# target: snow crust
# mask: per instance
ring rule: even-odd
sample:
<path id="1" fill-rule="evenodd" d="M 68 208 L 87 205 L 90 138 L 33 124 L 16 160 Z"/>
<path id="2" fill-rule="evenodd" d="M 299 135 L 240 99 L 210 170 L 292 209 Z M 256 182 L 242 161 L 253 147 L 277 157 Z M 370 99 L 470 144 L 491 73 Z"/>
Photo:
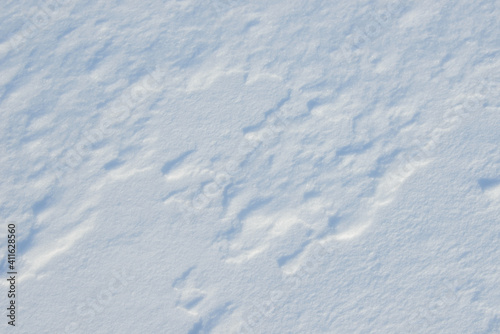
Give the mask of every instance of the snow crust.
<path id="1" fill-rule="evenodd" d="M 369 333 L 500 333 L 500 98 L 500 14 L 498 1 L 391 1 L 261 0 L 55 1 L 4 1 L 0 6 L 0 213 L 0 245 L 5 249 L 8 221 L 18 225 L 19 278 L 18 325 L 10 329 L 4 315 L 1 333 Z M 7 251 L 0 252 L 2 275 L 7 272 Z M 7 281 L 1 280 L 0 305 L 6 299 Z"/>

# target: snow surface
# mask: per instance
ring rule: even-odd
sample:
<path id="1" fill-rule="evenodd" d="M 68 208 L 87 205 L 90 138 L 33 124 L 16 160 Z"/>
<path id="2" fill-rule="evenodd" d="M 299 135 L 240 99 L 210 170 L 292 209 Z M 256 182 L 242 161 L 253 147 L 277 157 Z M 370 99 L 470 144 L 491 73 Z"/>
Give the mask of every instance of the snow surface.
<path id="1" fill-rule="evenodd" d="M 19 290 L 17 327 L 13 329 L 3 315 L 2 333 L 500 333 L 500 18 L 499 1 L 405 1 L 191 0 L 135 1 L 3 1 L 0 5 L 0 155 L 1 271 L 5 278 L 7 222 L 16 222 L 18 229 Z M 7 307 L 7 281 L 1 280 L 0 307 Z"/>

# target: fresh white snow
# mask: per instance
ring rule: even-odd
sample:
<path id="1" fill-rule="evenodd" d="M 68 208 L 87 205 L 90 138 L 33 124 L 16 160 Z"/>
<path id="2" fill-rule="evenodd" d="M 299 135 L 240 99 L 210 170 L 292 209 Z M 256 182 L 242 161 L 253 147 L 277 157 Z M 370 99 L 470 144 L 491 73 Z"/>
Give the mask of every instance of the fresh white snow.
<path id="1" fill-rule="evenodd" d="M 500 333 L 500 1 L 471 1 L 181 0 L 124 1 L 13 0 L 0 3 L 0 254 L 1 264 L 0 307 L 4 310 L 0 333 L 192 333 Z M 7 325 L 7 224 L 17 224 L 18 293 L 16 327 Z"/>

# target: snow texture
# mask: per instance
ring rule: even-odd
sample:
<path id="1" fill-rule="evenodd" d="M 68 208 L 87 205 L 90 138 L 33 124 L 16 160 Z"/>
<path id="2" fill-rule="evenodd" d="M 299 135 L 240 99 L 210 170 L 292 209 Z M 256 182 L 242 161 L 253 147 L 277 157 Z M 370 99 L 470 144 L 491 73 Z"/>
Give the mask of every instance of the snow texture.
<path id="1" fill-rule="evenodd" d="M 19 291 L 17 328 L 10 327 L 4 314 L 0 333 L 188 333 L 500 333 L 500 1 L 459 1 L 193 0 L 133 1 L 7 0 L 0 3 L 0 219 L 1 276 L 7 273 L 7 223 L 15 222 L 18 230 Z M 1 279 L 0 304 L 6 314 L 8 281 Z"/>

